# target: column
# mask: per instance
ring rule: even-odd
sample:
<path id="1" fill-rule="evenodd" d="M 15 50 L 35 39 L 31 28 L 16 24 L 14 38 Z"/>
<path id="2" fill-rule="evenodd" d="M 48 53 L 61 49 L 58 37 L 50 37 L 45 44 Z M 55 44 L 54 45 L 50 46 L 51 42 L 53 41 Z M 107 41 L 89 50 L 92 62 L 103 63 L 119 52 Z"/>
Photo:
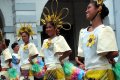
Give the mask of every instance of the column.
<path id="1" fill-rule="evenodd" d="M 111 26 L 113 29 L 114 31 L 115 29 L 115 23 L 114 16 L 114 12 L 113 5 L 114 7 L 113 0 L 105 0 L 104 3 L 109 10 L 109 14 L 107 18 L 105 18 L 104 23 Z"/>
<path id="2" fill-rule="evenodd" d="M 119 42 L 120 38 L 120 8 L 119 10 L 120 6 L 119 2 L 120 4 L 120 0 L 113 0 L 114 4 L 114 10 L 115 16 L 115 20 L 116 32 L 117 41 L 119 50 L 120 52 L 120 40 Z M 120 62 L 120 56 L 119 57 L 118 61 Z M 120 55 L 120 53 L 118 54 Z"/>

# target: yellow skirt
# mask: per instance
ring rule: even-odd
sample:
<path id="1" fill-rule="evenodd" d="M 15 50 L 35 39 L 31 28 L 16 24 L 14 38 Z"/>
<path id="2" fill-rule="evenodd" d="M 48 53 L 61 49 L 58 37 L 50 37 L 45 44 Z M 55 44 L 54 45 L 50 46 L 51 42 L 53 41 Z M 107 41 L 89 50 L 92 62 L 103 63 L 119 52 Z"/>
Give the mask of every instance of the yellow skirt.
<path id="1" fill-rule="evenodd" d="M 44 77 L 44 80 L 65 80 L 65 77 L 64 72 L 62 68 L 56 68 L 58 69 L 51 70 L 47 70 Z"/>
<path id="2" fill-rule="evenodd" d="M 108 69 L 106 70 L 91 70 L 87 71 L 85 75 L 84 80 L 90 80 L 88 79 L 93 80 L 115 80 L 114 75 L 112 70 Z"/>

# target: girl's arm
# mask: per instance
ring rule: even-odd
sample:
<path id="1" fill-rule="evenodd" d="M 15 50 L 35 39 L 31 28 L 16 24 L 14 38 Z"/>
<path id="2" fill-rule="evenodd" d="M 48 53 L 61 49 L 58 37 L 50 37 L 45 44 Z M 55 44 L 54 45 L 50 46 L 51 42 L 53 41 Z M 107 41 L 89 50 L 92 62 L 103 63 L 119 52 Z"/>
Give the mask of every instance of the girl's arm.
<path id="1" fill-rule="evenodd" d="M 72 53 L 72 50 L 67 51 L 63 52 L 62 56 L 60 56 L 59 60 L 61 61 Z"/>
<path id="2" fill-rule="evenodd" d="M 32 60 L 38 56 L 38 54 L 35 55 L 30 57 L 29 60 L 31 64 L 34 64 Z"/>
<path id="3" fill-rule="evenodd" d="M 30 55 L 29 60 L 32 65 L 33 63 L 33 61 L 32 60 L 38 56 L 38 51 L 35 45 L 36 44 L 31 43 L 29 47 L 29 53 Z"/>
<path id="4" fill-rule="evenodd" d="M 81 65 L 83 64 L 82 61 L 79 60 L 77 56 L 75 59 L 78 64 Z"/>
<path id="5" fill-rule="evenodd" d="M 84 70 L 85 70 L 84 59 L 83 57 L 77 57 L 75 58 L 76 62 L 80 65 L 78 66 L 83 69 Z"/>
<path id="6" fill-rule="evenodd" d="M 118 56 L 118 54 L 119 56 L 118 51 L 113 51 L 109 52 L 106 56 L 108 59 L 112 59 Z"/>
<path id="7" fill-rule="evenodd" d="M 111 51 L 113 52 L 109 52 L 106 56 L 106 57 L 108 60 L 110 64 L 114 64 L 115 62 L 114 58 L 118 56 L 118 51 Z"/>
<path id="8" fill-rule="evenodd" d="M 9 59 L 4 62 L 8 63 L 9 68 L 13 67 L 12 66 L 11 61 L 12 63 L 12 59 Z"/>

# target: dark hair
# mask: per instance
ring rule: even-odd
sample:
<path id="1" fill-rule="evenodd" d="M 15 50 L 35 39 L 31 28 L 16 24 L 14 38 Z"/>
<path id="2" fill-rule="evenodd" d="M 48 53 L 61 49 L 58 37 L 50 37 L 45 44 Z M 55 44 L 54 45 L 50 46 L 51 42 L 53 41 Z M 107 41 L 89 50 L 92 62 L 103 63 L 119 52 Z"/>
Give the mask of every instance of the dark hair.
<path id="1" fill-rule="evenodd" d="M 16 46 L 17 45 L 19 44 L 15 42 L 15 43 L 12 44 L 11 47 L 13 50 Z"/>
<path id="2" fill-rule="evenodd" d="M 8 48 L 10 41 L 9 39 L 5 39 L 5 43 Z"/>
<path id="3" fill-rule="evenodd" d="M 102 10 L 100 16 L 102 20 L 107 16 L 108 16 L 109 12 L 108 8 L 105 6 L 105 4 L 102 5 Z M 93 2 L 89 2 L 92 3 L 97 9 L 99 6 L 96 1 L 91 1 Z"/>

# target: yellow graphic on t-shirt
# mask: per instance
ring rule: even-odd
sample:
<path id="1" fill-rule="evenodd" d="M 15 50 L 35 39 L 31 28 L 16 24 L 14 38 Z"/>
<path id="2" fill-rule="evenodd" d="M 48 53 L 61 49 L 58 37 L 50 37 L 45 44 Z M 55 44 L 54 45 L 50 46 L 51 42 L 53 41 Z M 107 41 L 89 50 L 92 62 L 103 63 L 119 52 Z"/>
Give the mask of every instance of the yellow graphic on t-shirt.
<path id="1" fill-rule="evenodd" d="M 48 39 L 48 41 L 44 44 L 44 48 L 49 48 L 52 43 L 50 39 Z"/>
<path id="2" fill-rule="evenodd" d="M 87 46 L 88 47 L 93 47 L 91 46 L 95 44 L 95 38 L 94 34 L 90 34 L 88 39 Z"/>
<path id="3" fill-rule="evenodd" d="M 28 45 L 24 45 L 23 49 L 24 51 L 28 49 Z"/>

